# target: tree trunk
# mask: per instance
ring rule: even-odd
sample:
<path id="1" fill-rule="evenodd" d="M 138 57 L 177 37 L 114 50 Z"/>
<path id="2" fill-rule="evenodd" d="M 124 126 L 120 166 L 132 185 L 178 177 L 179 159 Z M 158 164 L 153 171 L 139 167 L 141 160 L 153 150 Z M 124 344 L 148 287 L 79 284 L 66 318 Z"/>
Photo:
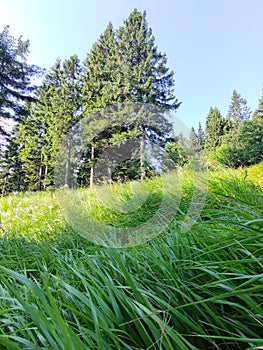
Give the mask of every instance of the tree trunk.
<path id="1" fill-rule="evenodd" d="M 4 182 L 2 190 L 2 195 L 3 197 L 6 193 L 5 189 L 6 189 L 8 177 L 8 174 L 6 174 L 6 176 L 4 178 Z"/>
<path id="2" fill-rule="evenodd" d="M 112 162 L 109 160 L 108 159 L 107 166 L 108 180 L 108 184 L 113 185 L 112 172 Z"/>
<path id="3" fill-rule="evenodd" d="M 44 179 L 45 180 L 43 186 L 44 190 L 46 190 L 47 179 L 48 171 L 48 165 L 46 164 L 45 166 Z"/>
<path id="4" fill-rule="evenodd" d="M 42 166 L 43 156 L 41 152 L 40 164 L 39 166 L 38 179 L 37 190 L 40 191 L 41 191 L 42 185 L 42 170 L 43 172 Z"/>
<path id="5" fill-rule="evenodd" d="M 91 162 L 92 166 L 91 164 L 90 175 L 90 188 L 94 187 L 93 186 L 94 178 L 94 163 L 95 153 L 95 149 L 93 145 L 91 148 L 91 155 L 90 160 L 91 158 Z"/>
<path id="6" fill-rule="evenodd" d="M 72 169 L 74 165 L 74 141 L 72 135 L 67 141 L 67 156 L 66 160 L 65 169 L 64 186 L 67 187 L 72 188 L 76 186 L 76 180 L 75 175 Z"/>
<path id="7" fill-rule="evenodd" d="M 145 153 L 144 155 L 145 149 L 145 142 L 144 133 L 142 127 L 140 127 L 141 132 L 140 139 L 140 168 L 141 180 L 144 180 L 146 178 L 145 161 Z"/>
<path id="8" fill-rule="evenodd" d="M 20 191 L 21 185 L 21 176 L 19 172 L 18 173 L 16 177 L 16 190 L 19 191 Z"/>

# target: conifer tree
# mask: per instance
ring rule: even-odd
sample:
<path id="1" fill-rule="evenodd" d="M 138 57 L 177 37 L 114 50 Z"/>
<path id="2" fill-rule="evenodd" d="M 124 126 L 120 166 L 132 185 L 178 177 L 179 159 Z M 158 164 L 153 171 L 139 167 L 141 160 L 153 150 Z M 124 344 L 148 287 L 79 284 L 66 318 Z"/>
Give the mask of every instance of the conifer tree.
<path id="1" fill-rule="evenodd" d="M 91 111 L 98 110 L 99 108 L 103 108 L 116 102 L 118 102 L 117 93 L 114 91 L 117 84 L 120 80 L 120 67 L 121 63 L 117 61 L 118 59 L 117 41 L 115 32 L 111 23 L 110 22 L 104 32 L 93 46 L 84 63 L 83 86 L 84 113 L 87 117 Z"/>
<path id="2" fill-rule="evenodd" d="M 54 168 L 56 164 L 56 159 L 61 141 L 69 129 L 80 119 L 82 102 L 81 97 L 80 64 L 77 56 L 73 56 L 63 62 L 57 60 L 55 64 L 46 75 L 42 85 L 38 93 L 38 101 L 31 107 L 29 116 L 19 127 L 16 142 L 21 145 L 20 158 L 23 162 L 26 173 L 27 181 L 31 188 L 41 190 L 54 183 Z"/>
<path id="3" fill-rule="evenodd" d="M 24 170 L 22 167 L 22 163 L 19 157 L 19 147 L 15 141 L 14 143 L 14 137 L 10 137 L 7 146 L 3 148 L 3 151 L 1 151 L 0 166 L 1 171 L 0 172 L 0 186 L 1 190 L 0 194 L 5 195 L 11 192 L 23 190 L 27 189 L 24 182 Z"/>
<path id="4" fill-rule="evenodd" d="M 239 138 L 244 122 L 250 119 L 251 112 L 247 105 L 247 101 L 238 94 L 234 89 L 226 119 L 224 120 L 223 135 L 221 142 L 222 146 L 217 152 L 218 157 L 217 157 L 220 162 L 226 165 L 231 167 L 235 167 L 241 164 L 238 153 L 241 153 L 237 151 L 240 147 L 240 138 Z"/>
<path id="5" fill-rule="evenodd" d="M 135 8 L 125 22 L 117 31 L 117 37 L 120 56 L 120 61 L 122 65 L 123 79 L 126 88 L 124 92 L 123 100 L 127 99 L 133 102 L 149 103 L 163 107 L 177 109 L 180 104 L 173 94 L 174 85 L 173 72 L 166 66 L 167 62 L 167 56 L 159 52 L 154 39 L 151 28 L 149 28 L 146 19 L 146 12 L 141 13 Z"/>
<path id="6" fill-rule="evenodd" d="M 109 24 L 105 31 L 94 45 L 85 62 L 84 82 L 83 86 L 85 106 L 84 104 L 85 115 L 89 115 L 90 111 L 99 108 L 104 108 L 111 105 L 122 103 L 146 103 L 165 108 L 176 110 L 180 104 L 174 95 L 173 90 L 174 81 L 173 78 L 173 72 L 170 72 L 166 65 L 167 61 L 166 56 L 158 51 L 154 43 L 154 38 L 146 20 L 146 12 L 142 13 L 135 9 L 121 27 L 115 32 L 111 24 Z M 138 122 L 142 119 L 134 117 L 129 119 L 130 123 L 128 126 L 126 121 L 122 121 L 122 124 L 117 126 L 117 120 L 112 119 L 111 124 L 116 126 L 116 128 L 111 127 L 111 135 L 118 134 L 124 127 L 128 130 L 134 129 L 138 130 L 137 135 L 141 140 L 141 149 L 143 149 L 146 135 L 151 135 L 152 139 L 156 140 L 162 138 L 169 128 L 167 121 L 163 118 L 159 118 L 158 122 L 159 126 L 154 128 L 149 124 Z M 93 145 L 91 148 L 91 154 L 95 154 Z M 99 124 L 101 129 L 103 125 L 102 119 Z M 91 127 L 94 132 L 94 122 Z M 142 158 L 140 163 L 143 164 Z"/>
<path id="7" fill-rule="evenodd" d="M 250 119 L 251 112 L 249 108 L 247 106 L 247 102 L 246 100 L 242 98 L 240 94 L 238 94 L 236 90 L 234 90 L 232 96 L 227 115 L 227 117 L 233 125 L 235 127 L 239 124 L 246 120 Z"/>
<path id="8" fill-rule="evenodd" d="M 199 153 L 200 151 L 200 146 L 197 134 L 196 133 L 194 127 L 191 127 L 190 131 L 189 140 L 188 147 L 189 145 L 190 150 L 194 153 Z"/>
<path id="9" fill-rule="evenodd" d="M 261 162 L 263 159 L 263 116 L 258 115 L 251 120 L 245 121 L 242 126 L 240 132 L 238 136 L 238 140 L 236 150 L 238 160 L 237 165 L 252 165 Z"/>
<path id="10" fill-rule="evenodd" d="M 16 39 L 10 35 L 8 26 L 7 25 L 0 34 L 0 112 L 0 135 L 8 135 L 9 131 L 3 125 L 10 125 L 8 121 L 12 120 L 19 121 L 23 114 L 23 107 L 25 102 L 34 100 L 33 93 L 35 89 L 30 80 L 33 75 L 40 73 L 40 68 L 33 65 L 29 65 L 26 61 L 29 47 L 29 40 L 23 41 L 21 36 L 17 39 Z"/>
<path id="11" fill-rule="evenodd" d="M 198 126 L 197 135 L 200 147 L 200 151 L 202 151 L 204 149 L 205 141 L 205 133 L 200 122 L 199 122 Z"/>
<path id="12" fill-rule="evenodd" d="M 253 114 L 253 119 L 261 117 L 263 117 L 263 92 L 262 95 L 259 100 L 257 109 L 255 111 Z"/>
<path id="13" fill-rule="evenodd" d="M 223 119 L 218 109 L 219 108 L 214 108 L 210 107 L 210 109 L 206 119 L 206 129 L 205 127 L 206 138 L 205 142 L 204 149 L 206 153 L 210 153 L 216 150 L 216 148 L 220 146 L 223 133 L 223 128 L 224 124 Z"/>
<path id="14" fill-rule="evenodd" d="M 34 94 L 36 87 L 32 85 L 31 80 L 32 77 L 41 73 L 40 68 L 36 66 L 27 64 L 27 57 L 29 46 L 29 40 L 24 41 L 21 36 L 16 40 L 9 32 L 8 25 L 0 34 L 0 185 L 2 188 L 2 193 L 23 189 L 22 180 L 22 166 L 18 156 L 19 147 L 14 140 L 17 127 L 16 125 L 26 118 L 27 109 L 25 105 L 36 100 Z"/>
<path id="15" fill-rule="evenodd" d="M 135 9 L 125 21 L 121 27 L 115 32 L 111 23 L 107 27 L 103 34 L 99 38 L 98 42 L 94 44 L 84 63 L 84 83 L 83 88 L 85 104 L 85 109 L 87 113 L 91 110 L 102 108 L 112 104 L 127 102 L 132 102 L 151 103 L 158 106 L 176 109 L 181 105 L 175 97 L 173 92 L 174 86 L 173 72 L 166 67 L 167 61 L 166 55 L 159 52 L 155 44 L 151 28 L 149 28 L 146 19 L 146 12 L 142 13 Z"/>

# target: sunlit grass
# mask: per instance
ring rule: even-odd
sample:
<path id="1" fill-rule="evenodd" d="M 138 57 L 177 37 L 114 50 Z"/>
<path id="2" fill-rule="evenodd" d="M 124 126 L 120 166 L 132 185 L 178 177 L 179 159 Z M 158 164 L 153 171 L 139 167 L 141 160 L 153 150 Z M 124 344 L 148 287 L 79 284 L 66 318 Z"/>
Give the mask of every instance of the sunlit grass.
<path id="1" fill-rule="evenodd" d="M 262 300 L 263 284 L 263 195 L 258 180 L 258 170 L 251 168 L 247 172 L 227 170 L 209 175 L 208 194 L 200 218 L 189 231 L 182 233 L 179 229 L 193 192 L 193 183 L 190 176 L 185 173 L 181 184 L 180 205 L 174 221 L 168 225 L 158 238 L 140 246 L 125 249 L 105 248 L 94 245 L 72 231 L 64 217 L 54 193 L 17 194 L 0 199 L 2 237 L 0 243 L 0 349 L 106 349 L 172 349 L 176 350 L 193 349 L 223 350 L 256 349 L 263 345 L 263 304 Z M 84 189 L 80 196 L 91 211 L 103 221 L 113 217 L 116 226 L 122 222 L 124 213 L 117 215 L 115 211 L 99 204 L 94 193 Z M 130 188 L 125 185 L 110 189 L 124 206 L 134 199 Z M 153 196 L 144 207 L 146 218 L 153 203 L 158 204 L 159 199 Z M 158 178 L 150 184 L 150 193 L 158 193 Z M 138 213 L 136 220 L 143 220 Z"/>

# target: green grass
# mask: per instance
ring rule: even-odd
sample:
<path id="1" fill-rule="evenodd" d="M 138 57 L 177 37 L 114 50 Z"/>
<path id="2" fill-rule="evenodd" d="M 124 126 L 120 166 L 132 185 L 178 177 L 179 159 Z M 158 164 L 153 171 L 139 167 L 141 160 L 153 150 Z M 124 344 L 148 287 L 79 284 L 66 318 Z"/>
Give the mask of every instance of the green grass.
<path id="1" fill-rule="evenodd" d="M 263 344 L 263 198 L 261 185 L 262 164 L 253 168 L 235 171 L 226 170 L 210 174 L 206 201 L 198 221 L 188 231 L 182 232 L 180 226 L 189 207 L 193 190 L 192 177 L 184 173 L 181 185 L 182 193 L 175 192 L 180 198 L 180 205 L 173 221 L 169 223 L 158 237 L 142 245 L 120 249 L 100 247 L 80 236 L 71 229 L 60 210 L 55 193 L 32 193 L 11 195 L 0 200 L 1 221 L 0 260 L 0 349 L 97 349 L 101 350 L 114 349 L 200 349 L 231 350 L 260 348 Z M 131 217 L 125 212 L 118 215 L 110 208 L 106 208 L 99 204 L 91 191 L 83 190 L 81 197 L 87 205 L 87 210 L 101 220 L 116 226 L 123 224 L 134 226 L 153 214 L 160 200 L 159 179 L 149 183 L 150 192 L 147 201 L 142 208 Z M 123 205 L 132 198 L 128 185 L 119 185 L 111 189 Z"/>

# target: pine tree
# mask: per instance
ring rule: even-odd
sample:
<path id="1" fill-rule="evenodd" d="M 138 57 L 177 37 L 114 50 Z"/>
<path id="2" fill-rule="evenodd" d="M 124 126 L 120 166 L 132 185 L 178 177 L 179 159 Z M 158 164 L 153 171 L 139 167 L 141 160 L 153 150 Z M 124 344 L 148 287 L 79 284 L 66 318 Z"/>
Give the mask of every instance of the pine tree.
<path id="1" fill-rule="evenodd" d="M 218 109 L 210 107 L 210 109 L 206 119 L 206 129 L 205 127 L 206 138 L 205 142 L 204 149 L 206 153 L 210 153 L 214 151 L 220 146 L 222 138 L 224 122 L 222 117 Z"/>

